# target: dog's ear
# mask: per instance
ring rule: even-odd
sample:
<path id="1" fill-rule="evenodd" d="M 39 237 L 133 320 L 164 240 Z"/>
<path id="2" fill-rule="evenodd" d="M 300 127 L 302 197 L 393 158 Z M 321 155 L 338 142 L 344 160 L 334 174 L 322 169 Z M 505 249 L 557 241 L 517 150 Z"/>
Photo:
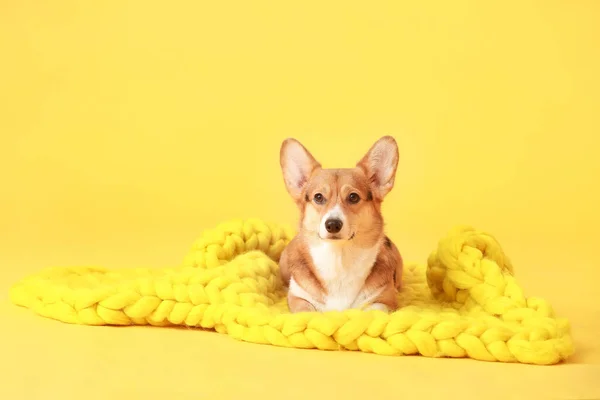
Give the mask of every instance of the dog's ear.
<path id="1" fill-rule="evenodd" d="M 394 182 L 399 159 L 399 153 L 397 144 L 394 138 L 390 136 L 384 136 L 374 143 L 365 156 L 357 163 L 357 167 L 361 168 L 367 176 L 375 196 L 381 200 L 393 189 Z"/>
<path id="2" fill-rule="evenodd" d="M 291 196 L 296 200 L 300 198 L 303 190 L 310 177 L 315 170 L 322 167 L 321 165 L 300 142 L 292 138 L 289 138 L 283 141 L 280 151 L 280 163 L 286 187 Z"/>

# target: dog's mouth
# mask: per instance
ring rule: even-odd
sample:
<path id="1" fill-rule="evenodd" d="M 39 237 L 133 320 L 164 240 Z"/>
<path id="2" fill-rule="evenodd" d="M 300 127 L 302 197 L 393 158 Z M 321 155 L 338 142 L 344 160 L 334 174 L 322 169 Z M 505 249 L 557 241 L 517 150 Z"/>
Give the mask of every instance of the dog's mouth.
<path id="1" fill-rule="evenodd" d="M 319 237 L 324 240 L 339 241 L 343 240 L 352 241 L 355 236 L 355 232 L 353 232 L 350 236 L 349 238 L 345 239 L 338 235 L 329 235 L 326 237 L 320 237 L 320 234 Z"/>

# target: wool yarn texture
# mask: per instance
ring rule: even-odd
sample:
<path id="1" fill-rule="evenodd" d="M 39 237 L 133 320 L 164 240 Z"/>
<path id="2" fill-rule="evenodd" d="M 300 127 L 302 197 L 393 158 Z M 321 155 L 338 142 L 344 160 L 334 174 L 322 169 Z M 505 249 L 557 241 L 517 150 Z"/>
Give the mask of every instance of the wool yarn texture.
<path id="1" fill-rule="evenodd" d="M 353 310 L 320 313 L 314 312 L 292 314 L 288 311 L 285 288 L 279 276 L 278 263 L 281 253 L 295 233 L 290 227 L 257 219 L 227 221 L 203 232 L 195 242 L 181 265 L 165 268 L 50 267 L 17 282 L 10 288 L 10 299 L 16 305 L 28 308 L 38 315 L 71 324 L 177 326 L 214 330 L 238 340 L 268 345 L 307 349 L 359 351 L 391 356 L 416 355 L 431 357 L 469 358 L 485 361 L 547 365 L 560 363 L 574 353 L 574 348 L 568 320 L 556 316 L 550 304 L 542 298 L 526 296 L 516 280 L 513 266 L 494 236 L 470 227 L 457 227 L 442 238 L 425 263 L 407 264 L 404 269 L 403 286 L 399 294 L 399 310 L 392 312 Z"/>

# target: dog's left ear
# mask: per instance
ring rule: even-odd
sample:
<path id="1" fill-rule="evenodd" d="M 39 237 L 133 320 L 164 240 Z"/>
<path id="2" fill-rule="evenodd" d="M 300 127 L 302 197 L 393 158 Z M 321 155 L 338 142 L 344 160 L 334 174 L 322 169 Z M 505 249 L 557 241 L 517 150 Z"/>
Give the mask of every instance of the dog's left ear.
<path id="1" fill-rule="evenodd" d="M 357 167 L 361 168 L 367 176 L 369 180 L 375 196 L 381 200 L 391 191 L 393 187 L 399 159 L 399 153 L 397 144 L 394 138 L 390 136 L 384 136 L 377 141 L 369 150 L 365 156 L 357 163 Z"/>

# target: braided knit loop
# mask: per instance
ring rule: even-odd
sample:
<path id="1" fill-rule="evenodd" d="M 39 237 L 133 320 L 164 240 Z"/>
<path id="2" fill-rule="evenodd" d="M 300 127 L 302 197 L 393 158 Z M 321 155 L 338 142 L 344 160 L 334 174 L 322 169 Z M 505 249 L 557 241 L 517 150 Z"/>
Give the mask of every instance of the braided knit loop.
<path id="1" fill-rule="evenodd" d="M 280 254 L 295 234 L 291 228 L 255 219 L 230 221 L 202 233 L 180 266 L 162 269 L 138 268 L 111 270 L 97 267 L 49 268 L 16 283 L 10 290 L 11 301 L 42 316 L 73 324 L 181 326 L 211 329 L 243 341 L 286 347 L 328 350 L 352 350 L 393 356 L 416 355 L 431 357 L 473 358 L 479 360 L 547 365 L 559 363 L 574 352 L 568 321 L 556 317 L 550 305 L 543 299 L 525 296 L 514 277 L 512 265 L 493 236 L 467 227 L 458 227 L 441 240 L 424 265 L 408 264 L 404 271 L 404 285 L 399 297 L 401 308 L 394 312 L 352 310 L 337 312 L 291 314 L 288 309 L 285 289 L 277 272 Z"/>

